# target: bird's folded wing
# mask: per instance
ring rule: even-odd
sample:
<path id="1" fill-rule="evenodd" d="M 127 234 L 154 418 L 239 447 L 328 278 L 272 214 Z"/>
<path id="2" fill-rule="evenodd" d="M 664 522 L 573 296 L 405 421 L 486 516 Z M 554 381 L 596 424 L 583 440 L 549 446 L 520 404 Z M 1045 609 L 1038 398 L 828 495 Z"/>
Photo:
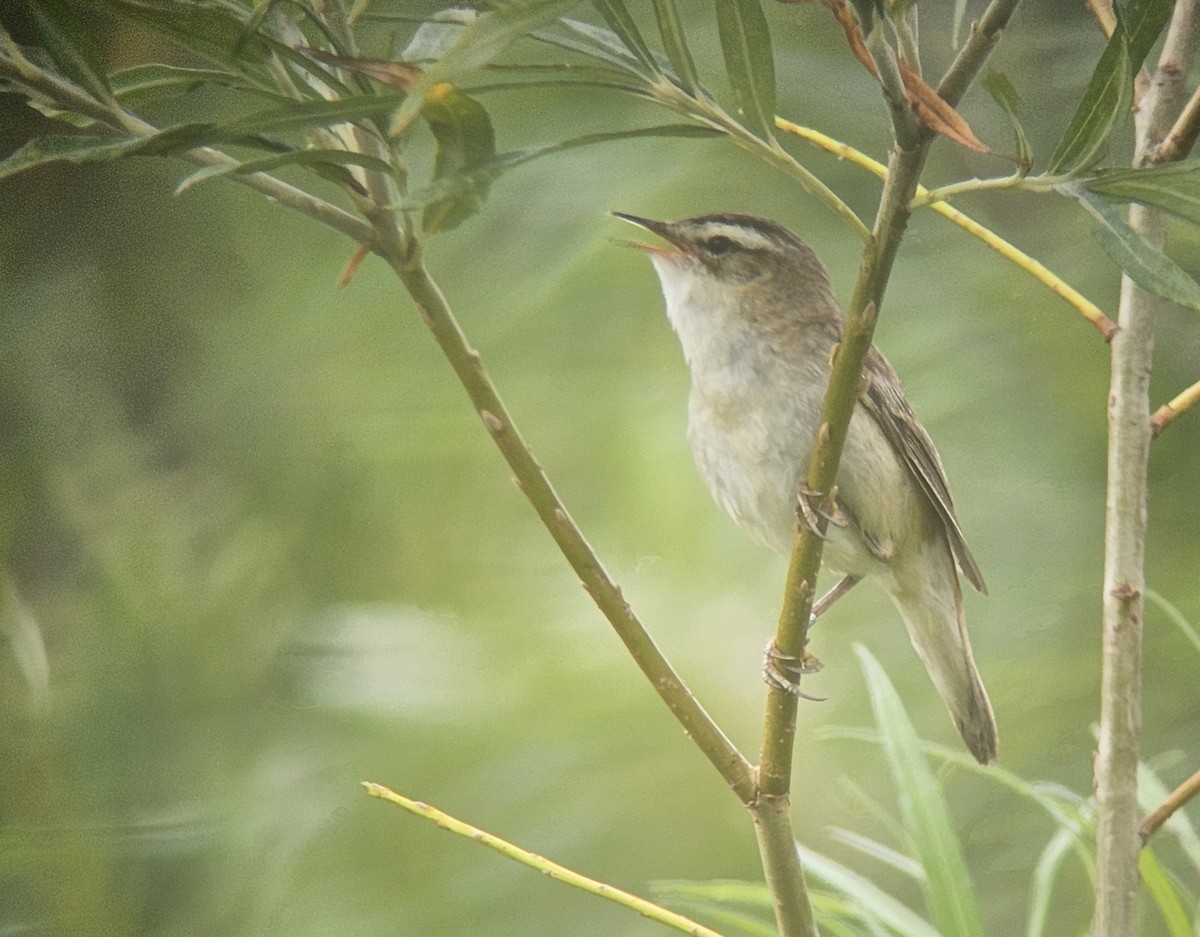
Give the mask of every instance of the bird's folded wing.
<path id="1" fill-rule="evenodd" d="M 860 402 L 877 423 L 934 508 L 945 529 L 953 553 L 964 575 L 975 588 L 986 594 L 986 585 L 957 522 L 946 476 L 931 438 L 921 425 L 901 392 L 898 378 L 886 359 L 872 346 L 864 363 L 864 376 L 867 380 L 866 390 L 860 397 Z"/>

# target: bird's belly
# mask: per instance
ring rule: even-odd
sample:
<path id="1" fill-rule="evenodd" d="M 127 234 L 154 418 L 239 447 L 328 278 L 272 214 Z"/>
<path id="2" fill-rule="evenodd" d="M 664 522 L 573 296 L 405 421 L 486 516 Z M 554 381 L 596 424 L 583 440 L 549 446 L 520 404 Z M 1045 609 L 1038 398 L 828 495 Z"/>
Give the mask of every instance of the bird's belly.
<path id="1" fill-rule="evenodd" d="M 811 446 L 817 430 L 815 421 L 802 421 L 794 415 L 803 412 L 820 413 L 820 398 L 801 408 L 795 399 L 774 402 L 777 406 L 749 405 L 730 398 L 717 399 L 693 392 L 689 407 L 689 437 L 699 472 L 715 500 L 745 530 L 758 541 L 784 554 L 792 552 L 797 526 L 797 497 L 808 468 Z M 839 474 L 839 500 L 849 515 L 829 524 L 823 562 L 835 569 L 862 577 L 886 571 L 887 559 L 904 524 L 897 510 L 906 511 L 915 494 L 901 464 L 871 435 L 879 432 L 867 414 L 856 412 Z"/>

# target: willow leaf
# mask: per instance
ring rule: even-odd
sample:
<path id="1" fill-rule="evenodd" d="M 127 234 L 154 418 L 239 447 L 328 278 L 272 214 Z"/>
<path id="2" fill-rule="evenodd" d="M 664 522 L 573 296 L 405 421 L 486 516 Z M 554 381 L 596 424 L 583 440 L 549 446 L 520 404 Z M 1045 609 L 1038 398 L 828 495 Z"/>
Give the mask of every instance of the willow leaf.
<path id="1" fill-rule="evenodd" d="M 759 0 L 720 0 L 716 5 L 719 35 L 728 76 L 736 96 L 747 128 L 765 140 L 773 139 L 776 93 L 774 64 L 768 25 Z"/>

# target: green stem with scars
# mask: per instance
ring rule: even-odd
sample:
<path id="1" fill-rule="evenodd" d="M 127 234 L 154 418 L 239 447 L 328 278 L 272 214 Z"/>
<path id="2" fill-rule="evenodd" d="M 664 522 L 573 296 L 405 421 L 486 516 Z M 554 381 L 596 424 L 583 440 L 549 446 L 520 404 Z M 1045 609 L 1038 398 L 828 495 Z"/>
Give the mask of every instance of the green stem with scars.
<path id="1" fill-rule="evenodd" d="M 697 701 L 653 641 L 567 511 L 521 435 L 495 389 L 478 353 L 469 345 L 438 286 L 424 266 L 419 248 L 408 254 L 397 231 L 382 233 L 376 252 L 390 264 L 417 305 L 426 324 L 470 398 L 483 423 L 512 470 L 521 489 L 596 605 L 608 620 L 645 676 L 689 735 L 744 804 L 753 802 L 755 792 L 753 768 Z"/>
<path id="2" fill-rule="evenodd" d="M 922 127 L 915 146 L 893 149 L 873 232 L 866 245 L 849 308 L 845 332 L 833 368 L 823 407 L 822 425 L 815 442 L 806 481 L 809 491 L 822 492 L 825 510 L 818 513 L 816 530 L 800 523 L 790 562 L 775 645 L 781 654 L 800 659 L 804 655 L 810 616 L 823 548 L 823 514 L 831 514 L 833 490 L 849 422 L 857 400 L 863 360 L 871 344 L 876 318 L 907 222 L 933 133 Z M 789 811 L 796 722 L 797 696 L 773 686 L 768 690 L 759 774 L 760 801 L 755 810 L 756 823 L 767 828 L 758 835 L 765 871 L 776 905 L 777 920 L 784 935 L 816 935 L 802 869 L 794 856 L 794 838 Z M 953 107 L 980 69 L 1020 0 L 993 0 L 939 86 L 939 92 Z M 897 139 L 903 139 L 910 127 L 896 126 Z M 893 111 L 898 121 L 905 115 Z"/>
<path id="3" fill-rule="evenodd" d="M 825 513 L 831 513 L 831 496 L 850 419 L 857 399 L 862 363 L 873 335 L 874 323 L 911 211 L 911 206 L 934 133 L 922 127 L 918 144 L 909 150 L 894 148 L 872 236 L 866 246 L 848 311 L 845 337 L 835 362 L 825 400 L 822 427 L 813 450 L 806 482 L 809 490 L 823 493 Z M 800 524 L 790 564 L 776 643 L 781 654 L 799 658 L 805 651 L 808 623 L 823 546 L 820 534 Z M 777 797 L 788 794 L 794 741 L 796 697 L 775 687 L 769 691 L 759 780 L 764 793 Z M 940 95 L 953 107 L 981 68 L 1020 0 L 992 0 L 937 89 Z M 825 525 L 818 512 L 818 532 Z"/>
<path id="4" fill-rule="evenodd" d="M 439 288 L 424 268 L 418 242 L 397 228 L 392 211 L 367 199 L 360 200 L 369 224 L 325 201 L 262 172 L 227 177 L 340 232 L 382 257 L 399 276 L 515 475 L 520 486 L 581 581 L 672 713 L 744 804 L 754 800 L 753 767 L 713 721 L 659 651 L 569 515 L 531 451 L 520 436 L 476 352 L 469 345 Z M 66 80 L 50 75 L 18 54 L 10 56 L 11 41 L 0 43 L 0 73 L 46 98 L 93 119 L 115 132 L 145 137 L 158 133 L 158 128 L 124 111 L 118 114 Z M 206 146 L 179 154 L 185 159 L 203 165 L 236 165 L 237 160 Z M 377 177 L 368 188 L 379 196 L 388 190 Z"/>

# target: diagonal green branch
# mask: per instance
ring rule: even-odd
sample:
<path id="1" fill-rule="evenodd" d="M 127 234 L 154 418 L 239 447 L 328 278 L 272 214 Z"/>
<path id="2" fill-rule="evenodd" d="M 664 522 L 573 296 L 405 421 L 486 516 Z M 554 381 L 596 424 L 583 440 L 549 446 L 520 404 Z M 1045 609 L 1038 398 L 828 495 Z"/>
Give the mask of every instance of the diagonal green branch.
<path id="1" fill-rule="evenodd" d="M 514 473 L 519 486 L 600 611 L 605 615 L 643 673 L 691 738 L 744 803 L 752 802 L 754 795 L 753 768 L 709 716 L 659 650 L 565 508 L 501 401 L 478 353 L 468 343 L 437 284 L 431 278 L 418 255 L 406 258 L 398 241 L 383 241 L 377 251 L 394 269 L 418 307 L 425 322 L 469 396 L 484 425 Z"/>
<path id="2" fill-rule="evenodd" d="M 611 623 L 637 663 L 683 727 L 742 801 L 748 803 L 754 798 L 753 768 L 704 710 L 660 652 L 562 504 L 537 461 L 522 438 L 490 380 L 477 352 L 468 344 L 443 295 L 422 264 L 419 244 L 397 228 L 393 211 L 385 204 L 364 198 L 360 206 L 370 220 L 362 220 L 329 203 L 263 172 L 226 177 L 346 235 L 390 264 L 416 302 L 425 321 L 471 399 L 484 424 L 511 467 L 520 486 L 590 595 Z M 49 74 L 11 51 L 9 42 L 0 43 L 0 72 L 39 97 L 89 117 L 119 136 L 151 137 L 159 129 L 126 111 L 114 111 L 65 80 Z M 206 166 L 236 166 L 238 161 L 218 150 L 204 146 L 180 154 L 184 159 Z M 375 177 L 371 187 L 376 199 L 386 196 L 385 180 Z"/>

